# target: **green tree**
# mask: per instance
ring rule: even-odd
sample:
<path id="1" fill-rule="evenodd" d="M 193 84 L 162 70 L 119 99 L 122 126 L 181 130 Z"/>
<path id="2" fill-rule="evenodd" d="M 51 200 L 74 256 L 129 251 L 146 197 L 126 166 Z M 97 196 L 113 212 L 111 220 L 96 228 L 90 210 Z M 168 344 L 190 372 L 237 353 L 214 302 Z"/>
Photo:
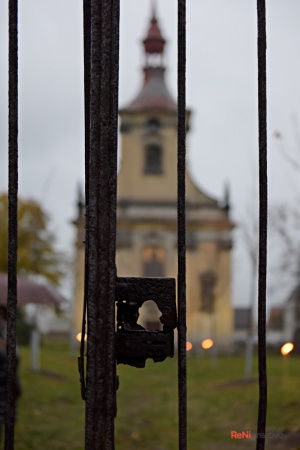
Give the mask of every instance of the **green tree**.
<path id="1" fill-rule="evenodd" d="M 64 255 L 55 249 L 55 236 L 49 229 L 49 217 L 38 203 L 33 200 L 25 200 L 18 198 L 18 263 L 17 267 L 19 275 L 39 275 L 44 277 L 53 283 L 58 285 L 64 273 L 66 261 Z M 8 266 L 7 257 L 8 235 L 8 199 L 7 194 L 0 194 L 0 272 L 7 272 Z"/>

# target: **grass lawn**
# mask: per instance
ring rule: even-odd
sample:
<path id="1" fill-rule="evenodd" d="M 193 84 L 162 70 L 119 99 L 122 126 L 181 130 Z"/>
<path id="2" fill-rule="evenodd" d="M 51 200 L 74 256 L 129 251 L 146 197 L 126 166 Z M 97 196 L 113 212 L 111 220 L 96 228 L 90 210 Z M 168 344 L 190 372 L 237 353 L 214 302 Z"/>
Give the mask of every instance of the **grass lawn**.
<path id="1" fill-rule="evenodd" d="M 21 349 L 20 373 L 23 390 L 18 409 L 18 421 L 16 425 L 16 450 L 84 450 L 84 403 L 81 399 L 77 368 L 77 358 L 69 356 L 68 343 L 59 341 L 44 342 L 41 354 L 41 373 L 31 372 L 29 350 L 25 347 Z M 255 449 L 255 441 L 244 439 L 230 439 L 230 430 L 255 432 L 256 426 L 258 387 L 256 383 L 235 382 L 243 377 L 243 360 L 239 357 L 220 357 L 216 367 L 212 366 L 208 355 L 198 358 L 188 355 L 188 450 L 204 450 Z M 116 450 L 177 450 L 177 362 L 175 358 L 162 363 L 147 362 L 147 369 L 137 369 L 126 366 L 117 366 L 121 384 L 118 393 L 118 415 L 116 421 Z M 269 391 L 268 417 L 267 432 L 284 432 L 285 439 L 267 440 L 267 449 L 300 449 L 300 394 L 300 358 L 292 355 L 285 361 L 279 356 L 268 357 Z"/>

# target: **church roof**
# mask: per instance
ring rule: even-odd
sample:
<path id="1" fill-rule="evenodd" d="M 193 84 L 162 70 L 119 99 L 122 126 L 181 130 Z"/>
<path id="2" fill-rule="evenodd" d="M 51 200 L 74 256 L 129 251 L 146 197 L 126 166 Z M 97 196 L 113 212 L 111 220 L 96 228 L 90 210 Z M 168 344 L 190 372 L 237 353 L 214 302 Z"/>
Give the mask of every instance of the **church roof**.
<path id="1" fill-rule="evenodd" d="M 164 68 L 160 67 L 148 67 L 144 69 L 145 73 L 145 79 L 144 84 L 141 90 L 138 95 L 129 105 L 126 109 L 130 111 L 151 110 L 177 111 L 177 105 L 169 93 L 165 83 L 164 76 Z"/>

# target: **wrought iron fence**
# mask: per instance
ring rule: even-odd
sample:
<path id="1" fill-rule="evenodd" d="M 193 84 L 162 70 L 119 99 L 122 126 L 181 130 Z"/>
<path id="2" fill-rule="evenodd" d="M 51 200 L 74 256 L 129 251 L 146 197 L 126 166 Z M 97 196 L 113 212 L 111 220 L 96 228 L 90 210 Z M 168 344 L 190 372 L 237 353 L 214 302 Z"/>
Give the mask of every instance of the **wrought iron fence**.
<path id="1" fill-rule="evenodd" d="M 132 297 L 131 286 L 135 286 L 141 296 L 146 289 L 155 291 L 159 303 L 161 290 L 170 294 L 170 310 L 175 309 L 174 285 L 173 280 L 165 279 L 157 287 L 152 279 L 124 279 L 117 277 L 115 262 L 116 234 L 117 135 L 119 43 L 119 0 L 83 0 L 84 22 L 85 150 L 86 192 L 86 245 L 84 311 L 87 311 L 88 338 L 87 343 L 87 360 L 85 369 L 84 344 L 82 340 L 79 362 L 81 377 L 82 395 L 86 402 L 85 450 L 114 450 L 114 421 L 116 414 L 116 393 L 118 382 L 116 374 L 116 363 L 125 359 L 136 365 L 143 366 L 144 359 L 148 356 L 148 349 L 141 355 L 134 355 L 134 342 L 139 342 L 141 336 L 131 327 L 137 303 L 131 302 L 131 310 L 122 299 Z M 178 0 L 178 209 L 178 253 L 177 316 L 165 316 L 164 330 L 156 333 L 163 333 L 164 348 L 153 355 L 158 359 L 172 352 L 173 330 L 177 324 L 178 336 L 178 380 L 179 450 L 187 450 L 186 337 L 186 287 L 185 194 L 186 106 L 185 102 L 186 54 L 186 0 Z M 15 385 L 16 371 L 17 243 L 18 143 L 18 0 L 9 0 L 9 215 L 7 333 L 7 372 L 5 450 L 14 450 Z M 265 0 L 257 0 L 258 22 L 258 88 L 259 110 L 259 194 L 260 201 L 259 238 L 258 324 L 259 396 L 257 435 L 257 450 L 263 450 L 266 421 L 267 393 L 266 352 L 265 334 L 266 326 L 267 163 L 266 108 L 266 33 Z M 132 343 L 133 354 L 127 354 L 118 343 L 118 334 L 115 330 L 115 304 L 116 300 L 119 315 L 128 326 L 123 337 Z M 82 333 L 84 339 L 86 325 L 84 312 Z M 155 343 L 156 335 L 152 334 L 151 338 Z M 121 332 L 125 331 L 120 324 Z"/>

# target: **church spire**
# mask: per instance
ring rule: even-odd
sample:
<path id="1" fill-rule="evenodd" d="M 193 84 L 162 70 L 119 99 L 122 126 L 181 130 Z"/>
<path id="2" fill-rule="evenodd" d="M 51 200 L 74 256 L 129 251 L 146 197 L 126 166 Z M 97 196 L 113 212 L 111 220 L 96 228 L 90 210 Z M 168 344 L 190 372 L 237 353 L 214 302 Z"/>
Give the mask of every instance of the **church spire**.
<path id="1" fill-rule="evenodd" d="M 228 182 L 226 182 L 224 188 L 224 195 L 223 208 L 227 215 L 229 214 L 230 208 L 230 187 Z"/>
<path id="2" fill-rule="evenodd" d="M 79 218 L 83 217 L 84 213 L 84 211 L 85 203 L 81 184 L 79 184 L 77 188 L 77 202 L 78 218 Z"/>
<path id="3" fill-rule="evenodd" d="M 156 8 L 154 3 L 152 3 L 152 16 L 148 30 L 147 36 L 143 41 L 146 58 L 146 67 L 156 66 L 157 67 L 163 67 L 163 59 L 165 40 L 162 35 L 158 22 L 156 14 Z"/>
<path id="4" fill-rule="evenodd" d="M 130 111 L 137 111 L 154 110 L 176 112 L 178 107 L 169 92 L 165 83 L 164 53 L 166 40 L 164 38 L 161 31 L 157 17 L 156 4 L 153 0 L 152 5 L 151 17 L 146 36 L 143 40 L 143 44 L 145 57 L 143 86 L 138 95 L 125 110 Z"/>
<path id="5" fill-rule="evenodd" d="M 151 19 L 156 18 L 156 13 L 157 5 L 156 0 L 152 0 L 151 3 L 152 17 L 153 18 Z"/>

